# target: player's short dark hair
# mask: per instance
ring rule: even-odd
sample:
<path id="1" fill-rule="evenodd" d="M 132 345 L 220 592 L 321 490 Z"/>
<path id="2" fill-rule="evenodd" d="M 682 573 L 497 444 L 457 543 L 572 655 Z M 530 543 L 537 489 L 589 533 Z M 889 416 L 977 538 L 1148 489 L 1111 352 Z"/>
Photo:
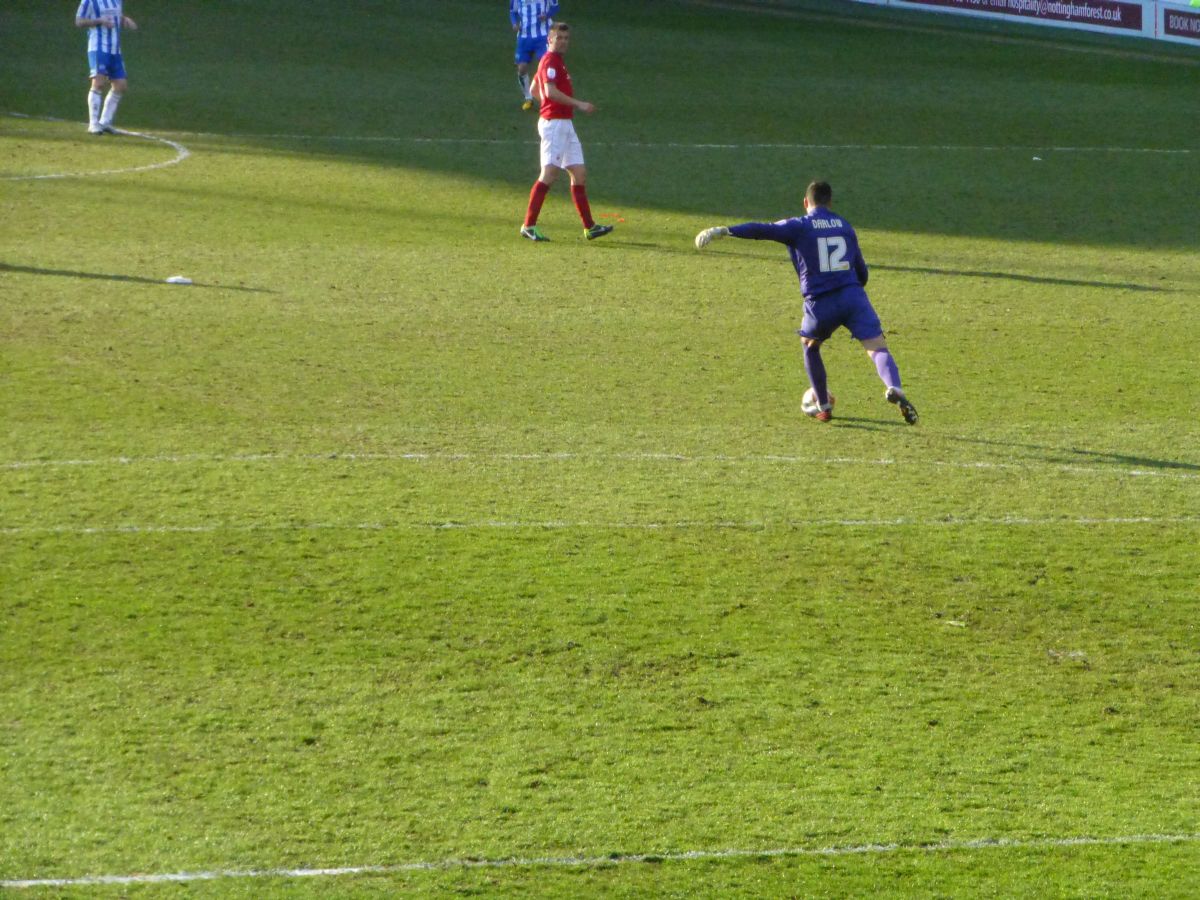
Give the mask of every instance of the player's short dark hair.
<path id="1" fill-rule="evenodd" d="M 822 181 L 814 181 L 808 185 L 806 192 L 806 197 L 811 205 L 826 206 L 831 202 L 833 194 L 832 189 L 829 183 Z"/>
<path id="2" fill-rule="evenodd" d="M 555 22 L 550 28 L 549 30 L 560 33 L 569 33 L 570 29 L 569 23 L 561 22 Z"/>

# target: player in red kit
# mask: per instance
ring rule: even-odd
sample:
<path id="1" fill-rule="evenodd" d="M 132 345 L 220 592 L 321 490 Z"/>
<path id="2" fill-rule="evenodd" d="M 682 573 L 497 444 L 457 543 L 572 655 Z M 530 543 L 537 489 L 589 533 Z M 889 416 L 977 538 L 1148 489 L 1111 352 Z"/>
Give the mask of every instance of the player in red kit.
<path id="1" fill-rule="evenodd" d="M 574 129 L 572 119 L 575 109 L 591 114 L 596 109 L 592 103 L 574 98 L 570 76 L 562 60 L 570 41 L 570 26 L 560 22 L 552 26 L 547 36 L 548 51 L 541 59 L 531 89 L 540 104 L 538 130 L 541 138 L 540 153 L 541 172 L 531 191 L 525 219 L 520 235 L 537 243 L 550 240 L 535 226 L 546 194 L 563 169 L 570 177 L 572 198 L 584 227 L 584 235 L 589 241 L 603 236 L 613 231 L 613 226 L 596 224 L 591 213 L 585 186 L 586 176 L 582 147 Z"/>

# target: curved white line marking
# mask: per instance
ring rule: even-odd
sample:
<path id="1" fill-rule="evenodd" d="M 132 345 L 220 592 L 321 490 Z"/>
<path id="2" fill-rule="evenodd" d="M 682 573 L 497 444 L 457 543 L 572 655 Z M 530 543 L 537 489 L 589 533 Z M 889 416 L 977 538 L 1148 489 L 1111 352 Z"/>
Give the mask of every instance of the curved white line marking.
<path id="1" fill-rule="evenodd" d="M 192 153 L 182 144 L 157 135 L 119 129 L 115 129 L 118 134 L 164 144 L 177 151 L 175 157 L 168 161 L 133 167 L 75 172 L 12 176 L 0 176 L 0 180 L 9 181 L 32 180 L 48 180 L 90 177 L 145 172 L 177 165 L 189 157 Z M 49 117 L 35 117 L 10 112 L 11 116 L 42 121 L 61 122 L 65 120 Z"/>
<path id="2" fill-rule="evenodd" d="M 223 870 L 118 876 L 106 875 L 60 878 L 25 879 L 0 881 L 0 888 L 22 888 L 174 883 L 234 879 L 337 877 L 365 874 L 389 874 L 460 869 L 541 868 L 571 868 L 689 861 L 897 854 L 905 852 L 922 853 L 1011 849 L 1050 849 L 1089 846 L 1112 846 L 1200 842 L 1200 834 L 1141 834 L 1115 837 L 1081 837 L 1025 840 L 998 838 L 907 844 L 898 843 L 808 848 L 790 848 L 701 850 L 585 857 L 544 857 L 489 859 L 452 859 L 403 863 L 320 868 Z"/>

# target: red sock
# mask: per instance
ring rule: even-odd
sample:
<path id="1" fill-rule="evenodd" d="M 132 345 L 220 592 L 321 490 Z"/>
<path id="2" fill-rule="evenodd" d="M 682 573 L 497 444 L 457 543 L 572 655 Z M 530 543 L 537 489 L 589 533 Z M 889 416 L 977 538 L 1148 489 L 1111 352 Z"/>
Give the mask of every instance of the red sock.
<path id="1" fill-rule="evenodd" d="M 549 190 L 550 186 L 539 179 L 535 183 L 531 189 L 530 196 L 524 223 L 524 227 L 531 227 L 536 224 L 542 206 L 545 198 Z"/>
<path id="2" fill-rule="evenodd" d="M 585 186 L 577 184 L 571 186 L 572 197 L 576 208 L 585 228 L 589 228 L 593 227 L 595 223 L 591 213 Z"/>

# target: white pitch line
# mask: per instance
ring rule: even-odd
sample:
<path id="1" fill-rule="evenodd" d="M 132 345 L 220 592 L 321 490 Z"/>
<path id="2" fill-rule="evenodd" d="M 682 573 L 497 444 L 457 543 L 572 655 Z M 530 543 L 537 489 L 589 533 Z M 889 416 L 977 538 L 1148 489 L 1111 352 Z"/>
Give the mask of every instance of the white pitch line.
<path id="1" fill-rule="evenodd" d="M 1149 147 L 939 144 L 744 142 L 707 141 L 703 142 L 593 141 L 593 146 L 633 149 L 644 149 L 746 151 L 760 150 L 874 152 L 940 152 L 1104 154 L 1191 155 L 1200 152 L 1193 148 L 1159 148 Z M 478 146 L 525 146 L 537 143 L 535 139 L 450 137 L 419 137 L 407 135 L 327 135 L 292 133 L 274 133 L 167 131 L 163 133 L 203 138 L 324 142 Z M 191 153 L 182 145 L 157 135 L 132 132 L 120 133 L 164 142 L 183 154 L 168 162 L 139 168 L 37 176 L 6 176 L 0 180 L 20 180 L 34 178 L 59 178 L 141 171 L 178 164 Z M 37 117 L 16 113 L 8 113 L 15 117 L 57 122 L 65 121 L 52 117 Z"/>
<path id="2" fill-rule="evenodd" d="M 168 161 L 127 168 L 95 170 L 77 172 L 14 176 L 0 176 L 0 180 L 10 181 L 27 180 L 49 180 L 135 173 L 156 170 L 176 165 L 182 162 L 191 155 L 190 151 L 180 143 L 152 134 L 119 129 L 115 129 L 117 134 L 161 143 L 167 145 L 176 151 L 176 156 Z M 65 120 L 49 117 L 36 117 L 10 112 L 9 116 L 44 121 L 61 122 Z M 87 139 L 92 141 L 105 139 L 89 135 Z"/>
<path id="3" fill-rule="evenodd" d="M 459 520 L 412 522 L 359 522 L 205 523 L 186 525 L 37 525 L 1 527 L 0 537 L 63 536 L 246 533 L 269 533 L 315 531 L 450 531 L 503 530 L 562 531 L 569 530 L 624 531 L 734 530 L 753 531 L 783 529 L 792 530 L 819 528 L 900 528 L 904 527 L 943 528 L 993 526 L 999 527 L 1181 525 L 1200 524 L 1200 516 L 1125 516 L 1113 517 L 1031 516 L 975 517 L 945 516 L 922 519 L 909 517 L 865 519 L 818 518 L 803 520 L 693 520 L 634 522 L 547 520 Z"/>
<path id="4" fill-rule="evenodd" d="M 890 458 L 818 457 L 780 454 L 691 454 L 667 452 L 632 452 L 594 453 L 558 452 L 532 453 L 479 453 L 442 451 L 286 454 L 282 453 L 232 454 L 189 454 L 11 461 L 0 463 L 0 472 L 44 468 L 126 466 L 157 464 L 183 464 L 349 462 L 466 462 L 477 463 L 500 462 L 606 462 L 611 461 L 695 464 L 766 464 L 820 466 L 916 466 L 976 470 L 1023 471 L 1049 470 L 1075 474 L 1104 475 L 1118 477 L 1200 480 L 1200 472 L 1181 472 L 1118 467 L 1110 464 L 1085 465 L 1064 463 L 1011 463 L 987 461 L 901 460 Z"/>
<path id="5" fill-rule="evenodd" d="M 250 869 L 126 875 L 105 875 L 59 878 L 36 878 L 0 880 L 0 888 L 17 889 L 29 888 L 176 883 L 233 879 L 341 877 L 365 874 L 377 875 L 462 869 L 541 868 L 574 868 L 690 861 L 883 855 L 903 853 L 939 853 L 990 850 L 1027 850 L 1184 843 L 1200 842 L 1200 834 L 1140 834 L 1112 837 L 1078 837 L 1022 840 L 1002 838 L 986 838 L 958 841 L 873 844 L 811 848 L 799 847 L 791 848 L 700 850 L 584 857 L 547 857 L 484 859 L 458 859 L 339 867 Z"/>
<path id="6" fill-rule="evenodd" d="M 795 143 L 783 142 L 655 142 L 633 141 L 590 141 L 591 146 L 641 149 L 708 150 L 860 151 L 869 152 L 948 152 L 1095 153 L 1189 155 L 1199 152 L 1192 148 L 1160 148 L 1105 146 L 988 145 L 946 144 Z M 508 138 L 420 137 L 404 135 L 388 136 L 323 135 L 292 133 L 223 133 L 178 131 L 173 134 L 210 138 L 320 142 L 414 144 L 421 145 L 463 145 L 525 146 L 538 143 L 536 139 Z"/>

